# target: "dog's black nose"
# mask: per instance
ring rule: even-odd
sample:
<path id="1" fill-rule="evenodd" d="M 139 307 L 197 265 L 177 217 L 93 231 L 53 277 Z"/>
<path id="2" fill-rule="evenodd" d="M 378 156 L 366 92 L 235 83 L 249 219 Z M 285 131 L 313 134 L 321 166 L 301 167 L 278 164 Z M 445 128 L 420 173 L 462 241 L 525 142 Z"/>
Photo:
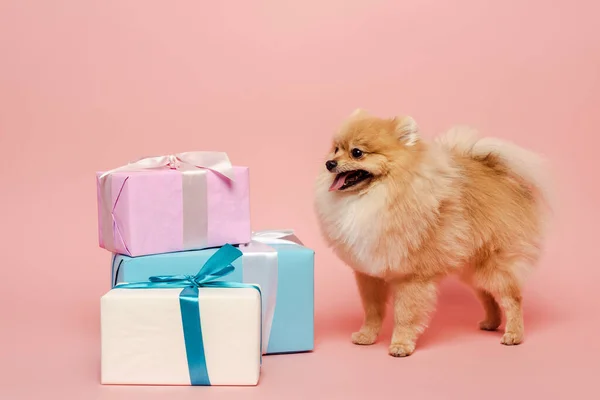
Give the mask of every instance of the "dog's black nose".
<path id="1" fill-rule="evenodd" d="M 330 171 L 337 167 L 337 161 L 333 160 L 328 160 L 326 163 L 326 168 Z"/>

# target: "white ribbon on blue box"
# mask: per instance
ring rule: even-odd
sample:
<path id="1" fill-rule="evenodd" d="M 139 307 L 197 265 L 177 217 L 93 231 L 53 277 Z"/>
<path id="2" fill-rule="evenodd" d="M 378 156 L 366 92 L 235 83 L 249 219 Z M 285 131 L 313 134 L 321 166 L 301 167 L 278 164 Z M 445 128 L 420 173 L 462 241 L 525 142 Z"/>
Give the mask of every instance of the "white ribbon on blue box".
<path id="1" fill-rule="evenodd" d="M 311 351 L 314 347 L 314 251 L 303 246 L 292 230 L 268 230 L 253 233 L 252 241 L 248 244 L 238 246 L 244 255 L 232 264 L 236 269 L 227 276 L 227 281 L 256 284 L 260 286 L 262 292 L 263 354 L 289 353 Z M 117 255 L 113 256 L 112 275 L 112 285 L 129 282 L 142 281 L 151 276 L 170 274 L 191 274 L 218 250 L 216 248 L 136 257 Z"/>

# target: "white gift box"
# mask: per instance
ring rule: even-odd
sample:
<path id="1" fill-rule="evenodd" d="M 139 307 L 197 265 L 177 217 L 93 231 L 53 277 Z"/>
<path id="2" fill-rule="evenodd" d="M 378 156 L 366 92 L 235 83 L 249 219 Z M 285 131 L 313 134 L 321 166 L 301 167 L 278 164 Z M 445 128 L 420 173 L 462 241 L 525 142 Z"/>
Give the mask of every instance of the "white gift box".
<path id="1" fill-rule="evenodd" d="M 191 370 L 188 364 L 189 358 L 186 349 L 189 338 L 184 336 L 180 298 L 183 288 L 155 288 L 133 289 L 116 287 L 101 298 L 101 384 L 191 385 Z M 255 288 L 230 288 L 200 287 L 198 297 L 201 337 L 203 344 L 206 369 L 211 385 L 256 385 L 259 381 L 261 358 L 261 292 Z"/>

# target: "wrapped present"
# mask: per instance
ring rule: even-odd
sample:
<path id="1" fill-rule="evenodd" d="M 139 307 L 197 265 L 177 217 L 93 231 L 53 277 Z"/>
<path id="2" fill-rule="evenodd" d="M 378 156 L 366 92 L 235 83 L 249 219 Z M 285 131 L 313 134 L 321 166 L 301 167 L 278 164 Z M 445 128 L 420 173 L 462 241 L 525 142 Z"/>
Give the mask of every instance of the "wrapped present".
<path id="1" fill-rule="evenodd" d="M 155 276 L 144 282 L 122 284 L 111 290 L 101 298 L 101 380 L 103 384 L 196 385 L 256 385 L 259 379 L 261 360 L 261 294 L 259 286 L 217 280 L 232 272 L 231 262 L 241 256 L 241 252 L 234 247 L 226 245 L 213 255 L 195 275 Z"/>
<path id="2" fill-rule="evenodd" d="M 136 256 L 222 246 L 226 243 L 234 244 L 249 243 L 251 236 L 249 194 L 249 171 L 247 167 L 232 166 L 226 154 L 213 152 L 190 152 L 167 156 L 146 158 L 97 175 L 99 245 L 111 252 Z"/>
<path id="3" fill-rule="evenodd" d="M 254 233 L 250 244 L 238 246 L 244 255 L 231 265 L 236 269 L 226 277 L 228 281 L 259 284 L 261 288 L 263 305 L 263 354 L 289 353 L 311 351 L 314 347 L 314 251 L 304 246 L 291 230 L 285 231 L 263 231 Z M 215 249 L 199 250 L 132 258 L 124 255 L 114 255 L 112 265 L 112 285 L 128 282 L 146 280 L 149 276 L 169 273 L 182 274 L 190 274 L 215 252 Z"/>

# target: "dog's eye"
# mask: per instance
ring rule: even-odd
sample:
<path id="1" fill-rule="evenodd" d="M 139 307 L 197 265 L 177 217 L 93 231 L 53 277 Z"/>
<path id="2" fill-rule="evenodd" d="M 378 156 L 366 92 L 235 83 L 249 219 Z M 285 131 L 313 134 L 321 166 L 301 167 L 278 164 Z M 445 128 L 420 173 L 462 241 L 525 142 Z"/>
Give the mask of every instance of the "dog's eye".
<path id="1" fill-rule="evenodd" d="M 335 147 L 334 152 L 335 155 L 338 151 L 340 149 L 337 147 Z"/>
<path id="2" fill-rule="evenodd" d="M 353 148 L 351 152 L 352 156 L 353 157 L 357 159 L 363 156 L 363 151 L 357 148 Z"/>

